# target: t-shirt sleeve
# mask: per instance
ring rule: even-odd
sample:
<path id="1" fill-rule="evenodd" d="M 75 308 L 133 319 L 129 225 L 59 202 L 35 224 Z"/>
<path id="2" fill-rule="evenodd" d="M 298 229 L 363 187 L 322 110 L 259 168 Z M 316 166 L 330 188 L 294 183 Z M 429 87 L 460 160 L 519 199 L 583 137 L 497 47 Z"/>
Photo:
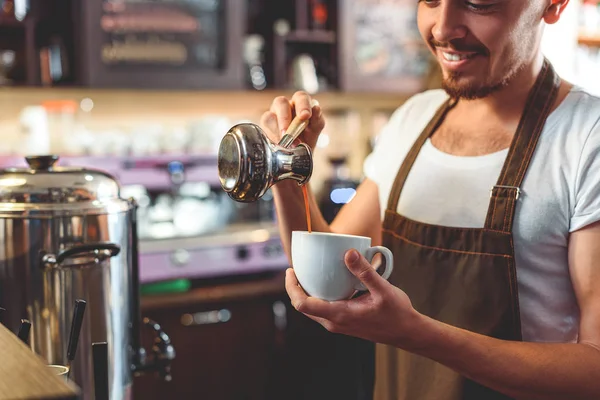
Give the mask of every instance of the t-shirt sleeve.
<path id="1" fill-rule="evenodd" d="M 596 122 L 591 131 L 583 146 L 576 178 L 575 187 L 575 201 L 573 214 L 570 223 L 570 233 L 593 223 L 600 221 L 600 118 Z"/>

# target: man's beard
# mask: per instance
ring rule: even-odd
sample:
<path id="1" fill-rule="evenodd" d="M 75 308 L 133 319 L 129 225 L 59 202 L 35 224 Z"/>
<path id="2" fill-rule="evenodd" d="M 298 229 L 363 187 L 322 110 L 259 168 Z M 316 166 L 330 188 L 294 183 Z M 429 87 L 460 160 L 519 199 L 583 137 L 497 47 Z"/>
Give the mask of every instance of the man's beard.
<path id="1" fill-rule="evenodd" d="M 488 82 L 481 84 L 459 84 L 460 74 L 451 73 L 442 79 L 442 87 L 450 97 L 457 99 L 474 100 L 484 98 L 508 86 L 515 76 L 521 71 L 524 66 L 522 64 L 521 66 L 514 68 L 503 78 L 497 82 Z"/>
<path id="2" fill-rule="evenodd" d="M 506 87 L 512 80 L 525 66 L 524 63 L 513 67 L 498 81 L 491 81 L 475 84 L 460 84 L 461 73 L 446 72 L 449 74 L 442 79 L 442 87 L 448 94 L 451 98 L 470 100 L 478 99 L 486 97 Z M 489 57 L 489 51 L 482 43 L 466 43 L 461 40 L 452 40 L 448 42 L 440 42 L 431 37 L 428 41 L 430 47 L 433 53 L 436 54 L 436 48 L 451 48 L 457 51 L 472 53 Z"/>

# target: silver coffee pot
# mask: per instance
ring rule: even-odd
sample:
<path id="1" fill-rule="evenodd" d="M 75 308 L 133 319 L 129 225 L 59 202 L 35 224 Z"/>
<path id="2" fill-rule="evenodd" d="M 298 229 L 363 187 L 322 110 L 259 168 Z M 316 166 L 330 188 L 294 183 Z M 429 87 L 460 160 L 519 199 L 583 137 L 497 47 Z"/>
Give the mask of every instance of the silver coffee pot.
<path id="1" fill-rule="evenodd" d="M 311 150 L 307 145 L 302 143 L 292 149 L 290 147 L 309 122 L 296 117 L 278 144 L 272 143 L 258 125 L 251 123 L 243 123 L 233 126 L 225 135 L 220 144 L 218 155 L 218 170 L 220 182 L 223 189 L 233 199 L 239 202 L 252 202 L 257 200 L 265 194 L 271 186 L 280 181 L 287 179 L 296 180 L 300 186 L 308 181 L 312 173 L 313 163 Z"/>
<path id="2" fill-rule="evenodd" d="M 136 203 L 132 200 L 121 199 L 118 182 L 111 176 L 98 170 L 55 166 L 57 156 L 26 157 L 30 168 L 7 168 L 0 171 L 0 306 L 6 309 L 0 319 L 1 323 L 16 332 L 23 317 L 31 321 L 30 347 L 50 365 L 71 365 L 70 378 L 82 390 L 82 400 L 94 400 L 94 369 L 92 357 L 92 343 L 107 343 L 109 394 L 110 400 L 131 400 L 134 373 L 149 371 L 157 372 L 165 379 L 170 379 L 170 363 L 175 354 L 169 338 L 155 322 L 140 317 Z M 71 363 L 66 354 L 75 299 L 84 299 L 87 303 L 75 359 Z M 142 326 L 156 333 L 153 349 L 147 355 L 140 343 L 140 330 Z"/>

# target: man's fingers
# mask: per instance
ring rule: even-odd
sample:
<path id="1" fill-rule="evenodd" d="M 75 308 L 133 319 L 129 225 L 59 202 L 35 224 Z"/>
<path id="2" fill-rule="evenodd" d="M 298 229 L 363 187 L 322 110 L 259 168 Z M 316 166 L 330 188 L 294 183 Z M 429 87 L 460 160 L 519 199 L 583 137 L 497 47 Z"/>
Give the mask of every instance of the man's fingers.
<path id="1" fill-rule="evenodd" d="M 299 91 L 293 94 L 292 100 L 295 110 L 295 115 L 299 116 L 302 120 L 307 120 L 311 118 L 313 112 L 312 110 L 311 97 L 307 92 Z"/>
<path id="2" fill-rule="evenodd" d="M 292 119 L 292 110 L 290 102 L 285 96 L 280 96 L 275 98 L 271 106 L 270 111 L 277 116 L 278 130 L 282 133 L 286 131 L 290 124 Z"/>
<path id="3" fill-rule="evenodd" d="M 345 253 L 345 261 L 346 265 L 352 274 L 356 276 L 365 286 L 371 293 L 377 293 L 382 291 L 388 284 L 386 280 L 382 278 L 367 260 L 356 250 L 352 249 Z"/>
<path id="4" fill-rule="evenodd" d="M 304 291 L 300 286 L 292 268 L 288 268 L 286 271 L 285 284 L 286 290 L 290 298 L 293 307 L 297 309 L 299 305 L 301 305 L 305 302 L 308 297 Z"/>
<path id="5" fill-rule="evenodd" d="M 341 312 L 345 309 L 344 301 L 331 302 L 308 296 L 300 286 L 293 270 L 290 267 L 286 272 L 285 287 L 294 308 L 300 312 L 309 316 L 315 317 L 331 321 Z"/>
<path id="6" fill-rule="evenodd" d="M 261 127 L 265 130 L 265 132 L 271 141 L 277 144 L 281 138 L 281 135 L 278 128 L 277 116 L 271 111 L 266 111 L 262 116 L 260 122 Z"/>

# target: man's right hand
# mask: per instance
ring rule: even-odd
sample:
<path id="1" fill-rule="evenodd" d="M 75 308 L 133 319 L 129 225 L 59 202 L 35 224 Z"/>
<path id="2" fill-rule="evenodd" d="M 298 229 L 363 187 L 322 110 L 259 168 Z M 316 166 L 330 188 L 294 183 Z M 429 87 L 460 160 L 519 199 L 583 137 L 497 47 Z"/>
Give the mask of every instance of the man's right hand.
<path id="1" fill-rule="evenodd" d="M 276 97 L 273 101 L 269 110 L 262 115 L 261 121 L 261 125 L 267 135 L 272 142 L 278 143 L 290 124 L 293 118 L 297 115 L 303 120 L 309 120 L 309 123 L 297 140 L 296 145 L 300 141 L 314 149 L 316 145 L 318 137 L 325 125 L 325 121 L 319 104 L 307 93 L 302 91 L 298 91 L 289 99 L 283 96 Z"/>
<path id="2" fill-rule="evenodd" d="M 320 232 L 331 232 L 371 237 L 373 245 L 379 245 L 381 241 L 381 217 L 377 183 L 367 179 L 359 187 L 355 196 L 352 201 L 344 206 L 331 226 L 325 220 L 321 214 L 317 202 L 309 190 L 309 200 L 313 231 Z M 310 95 L 301 91 L 295 93 L 291 99 L 282 96 L 274 99 L 269 111 L 263 114 L 261 121 L 261 126 L 272 142 L 278 143 L 294 117 L 298 115 L 305 120 L 309 120 L 309 124 L 297 140 L 302 142 L 314 149 L 318 138 L 325 125 L 325 121 L 319 104 L 315 105 Z M 277 219 L 283 246 L 289 259 L 291 256 L 291 231 L 307 229 L 304 211 L 304 202 L 300 187 L 295 181 L 280 181 L 272 188 L 277 211 Z"/>

